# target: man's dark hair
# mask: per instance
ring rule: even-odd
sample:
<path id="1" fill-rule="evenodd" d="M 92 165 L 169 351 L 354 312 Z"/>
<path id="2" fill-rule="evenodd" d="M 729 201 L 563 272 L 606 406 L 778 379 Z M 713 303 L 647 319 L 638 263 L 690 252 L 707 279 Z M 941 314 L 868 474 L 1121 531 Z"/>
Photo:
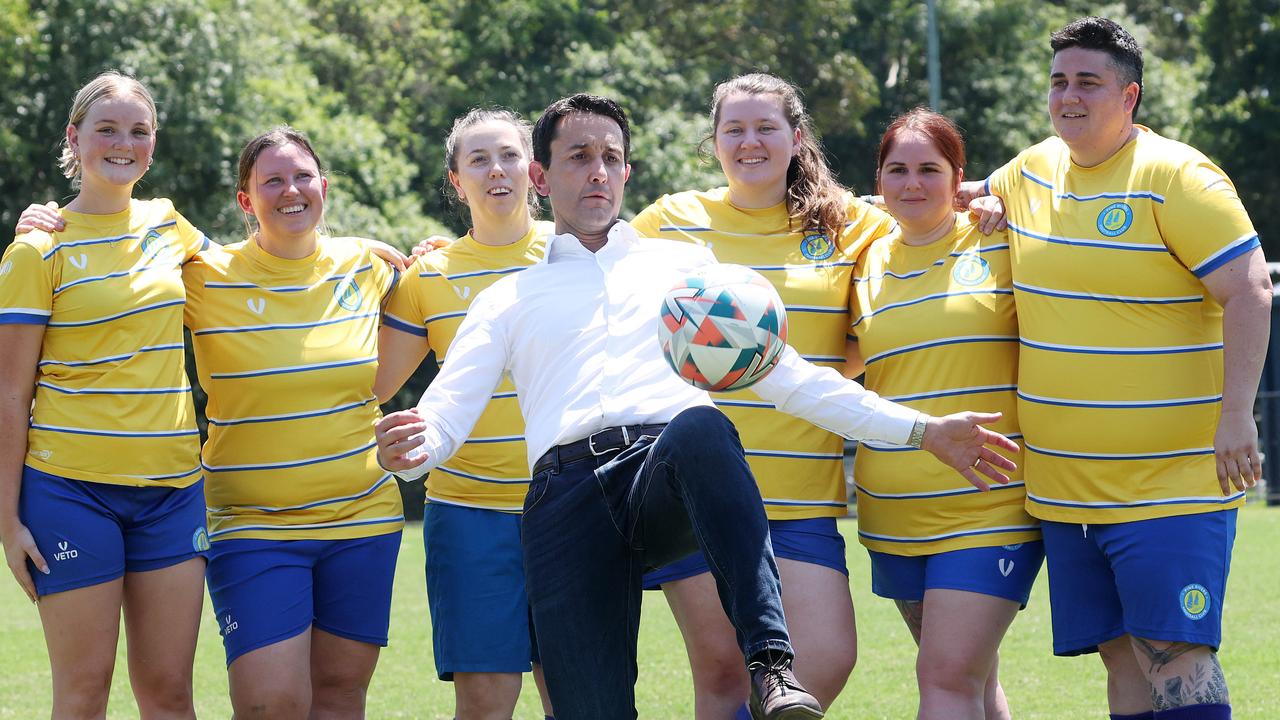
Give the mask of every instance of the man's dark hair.
<path id="1" fill-rule="evenodd" d="M 1131 82 L 1136 83 L 1139 89 L 1132 116 L 1136 119 L 1143 92 L 1143 75 L 1144 63 L 1142 49 L 1132 35 L 1121 26 L 1110 19 L 1091 16 L 1076 19 L 1050 36 L 1050 45 L 1055 55 L 1062 50 L 1075 47 L 1105 52 L 1110 58 L 1110 65 L 1116 72 L 1119 80 L 1125 85 Z"/>
<path id="2" fill-rule="evenodd" d="M 599 115 L 614 120 L 620 127 L 623 137 L 624 162 L 629 162 L 630 140 L 630 129 L 626 113 L 615 101 L 603 97 L 584 93 L 580 93 L 555 101 L 546 108 L 535 124 L 532 133 L 533 159 L 545 167 L 551 164 L 551 144 L 557 133 L 561 119 L 571 114 L 578 113 Z"/>

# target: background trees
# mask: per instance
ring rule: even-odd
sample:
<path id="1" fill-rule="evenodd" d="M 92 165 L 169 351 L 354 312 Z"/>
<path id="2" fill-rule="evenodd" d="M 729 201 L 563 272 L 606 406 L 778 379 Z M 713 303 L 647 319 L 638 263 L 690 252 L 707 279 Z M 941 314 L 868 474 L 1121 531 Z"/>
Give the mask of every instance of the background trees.
<path id="1" fill-rule="evenodd" d="M 82 82 L 110 66 L 136 74 L 152 88 L 161 106 L 160 148 L 141 194 L 167 196 L 209 235 L 228 242 L 244 234 L 244 221 L 232 202 L 236 151 L 246 139 L 276 123 L 288 122 L 310 133 L 333 173 L 329 219 L 336 231 L 380 237 L 404 246 L 435 232 L 460 233 L 466 222 L 443 196 L 442 140 L 453 118 L 476 104 L 502 104 L 533 116 L 552 98 L 583 89 L 620 98 L 635 118 L 634 177 L 625 211 L 634 212 L 663 192 L 714 184 L 717 173 L 695 151 L 707 129 L 706 104 L 713 83 L 744 71 L 763 70 L 789 77 L 803 89 L 842 181 L 861 192 L 872 192 L 874 152 L 879 131 L 895 113 L 927 101 L 923 3 L 916 0 L 793 0 L 787 3 L 569 0 L 170 0 L 0 0 L 0 227 L 9 227 L 30 199 L 67 199 L 72 191 L 53 165 L 71 95 Z M 1280 73 L 1280 0 L 1134 0 L 1102 6 L 1077 0 L 1030 4 L 1016 0 L 948 0 L 941 2 L 943 107 L 970 135 L 970 177 L 982 177 L 1023 147 L 1051 133 L 1043 108 L 1048 31 L 1089 11 L 1115 17 L 1132 29 L 1147 49 L 1147 92 L 1141 122 L 1205 149 L 1236 181 L 1272 255 L 1280 205 L 1263 201 L 1280 191 L 1280 179 L 1270 166 L 1280 147 L 1280 101 L 1272 91 Z"/>
<path id="2" fill-rule="evenodd" d="M 54 164 L 71 98 L 79 85 L 106 68 L 132 72 L 151 88 L 158 102 L 161 126 L 155 164 L 139 188 L 139 196 L 168 196 L 194 224 L 222 243 L 243 238 L 247 224 L 233 201 L 237 152 L 246 140 L 278 123 L 289 123 L 310 134 L 330 173 L 328 220 L 334 232 L 375 237 L 407 247 L 425 236 L 465 232 L 465 217 L 443 196 L 443 140 L 454 118 L 473 106 L 503 104 L 533 118 L 551 99 L 581 90 L 619 98 L 633 118 L 633 173 L 623 214 L 633 214 L 662 193 L 717 185 L 720 175 L 696 150 L 708 129 L 707 104 L 714 83 L 745 71 L 768 71 L 789 78 L 803 90 L 839 177 L 859 193 L 873 192 L 875 151 L 880 131 L 896 113 L 926 102 L 925 4 L 919 0 L 721 0 L 711 3 L 664 0 L 80 0 L 0 0 L 0 229 L 12 227 L 27 203 L 73 196 Z M 1274 172 L 1280 145 L 1280 0 L 1132 0 L 1104 5 L 1078 0 L 944 0 L 940 3 L 943 107 L 969 134 L 969 178 L 982 178 L 1022 148 L 1052 133 L 1044 108 L 1049 32 L 1076 16 L 1094 13 L 1116 18 L 1133 32 L 1146 49 L 1146 89 L 1140 121 L 1167 135 L 1194 143 L 1232 175 L 1272 257 L 1280 257 L 1280 174 Z M 430 361 L 395 404 L 410 404 L 435 368 Z"/>

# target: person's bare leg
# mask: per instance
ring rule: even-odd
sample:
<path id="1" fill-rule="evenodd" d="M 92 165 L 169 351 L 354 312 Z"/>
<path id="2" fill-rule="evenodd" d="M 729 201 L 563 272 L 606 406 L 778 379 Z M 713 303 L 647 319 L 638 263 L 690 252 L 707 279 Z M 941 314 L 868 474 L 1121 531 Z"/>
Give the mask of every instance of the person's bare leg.
<path id="1" fill-rule="evenodd" d="M 1017 602 L 979 593 L 944 589 L 930 589 L 925 592 L 917 668 L 920 696 L 919 718 L 923 720 L 984 720 L 986 716 L 986 687 L 995 670 L 999 646 L 1019 607 Z"/>
<path id="2" fill-rule="evenodd" d="M 735 633 L 721 605 L 713 576 L 708 572 L 664 584 L 663 590 L 684 640 L 693 676 L 696 720 L 731 720 L 740 708 L 746 704 L 750 694 L 750 683 L 741 649 L 737 643 Z"/>
<path id="3" fill-rule="evenodd" d="M 1152 708 L 1157 712 L 1189 705 L 1229 705 L 1229 695 L 1224 673 L 1215 652 L 1207 646 L 1193 643 L 1159 641 L 1130 636 L 1138 668 L 1144 672 L 1151 691 Z"/>
<path id="4" fill-rule="evenodd" d="M 173 566 L 145 572 L 127 573 L 124 579 L 124 610 L 130 682 L 142 719 L 184 720 L 195 718 L 192 688 L 193 665 L 204 595 L 205 558 L 195 557 Z"/>
<path id="5" fill-rule="evenodd" d="M 303 720 L 309 716 L 312 698 L 311 675 L 311 631 L 309 627 L 304 632 L 276 643 L 245 653 L 234 660 L 228 669 L 232 706 L 236 720 Z"/>
<path id="6" fill-rule="evenodd" d="M 782 587 L 783 607 L 795 656 L 793 667 L 796 677 L 824 708 L 829 708 L 843 689 L 857 661 L 857 632 L 848 576 L 830 567 L 777 557 Z"/>
<path id="7" fill-rule="evenodd" d="M 313 720 L 359 720 L 364 718 L 367 693 L 380 653 L 380 646 L 337 636 L 313 627 L 311 631 L 311 707 L 309 717 Z"/>
<path id="8" fill-rule="evenodd" d="M 1153 710 L 1150 681 L 1138 664 L 1133 643 L 1129 635 L 1124 635 L 1099 645 L 1099 654 L 1107 671 L 1107 693 L 1110 712 L 1119 715 L 1135 715 Z"/>
<path id="9" fill-rule="evenodd" d="M 522 685 L 522 678 L 520 673 L 454 673 L 455 711 L 455 720 L 510 720 L 513 716 Z"/>
<path id="10" fill-rule="evenodd" d="M 42 596 L 38 608 L 49 654 L 52 677 L 52 717 L 56 720 L 94 720 L 105 718 L 119 635 L 121 606 L 123 601 L 123 579 L 119 578 L 105 583 Z"/>

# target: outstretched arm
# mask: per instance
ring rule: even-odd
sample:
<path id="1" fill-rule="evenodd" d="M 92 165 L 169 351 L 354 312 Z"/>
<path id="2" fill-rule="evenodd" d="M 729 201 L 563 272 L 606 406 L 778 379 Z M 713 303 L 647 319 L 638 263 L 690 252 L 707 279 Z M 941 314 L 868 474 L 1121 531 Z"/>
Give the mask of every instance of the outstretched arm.
<path id="1" fill-rule="evenodd" d="M 773 403 L 778 409 L 848 438 L 874 440 L 904 445 L 912 440 L 913 430 L 920 441 L 920 446 L 963 475 L 979 489 L 988 489 L 980 474 L 1002 485 L 1010 481 L 1005 473 L 1016 468 L 1016 464 L 985 445 L 1016 451 L 1017 445 L 1003 436 L 982 426 L 998 421 L 1000 414 L 958 413 L 934 419 L 908 407 L 883 399 L 832 369 L 815 366 L 802 358 L 788 345 L 774 370 L 752 388 L 763 398 Z"/>
<path id="2" fill-rule="evenodd" d="M 486 301 L 486 293 L 481 293 L 471 307 L 450 347 L 447 360 L 414 409 L 389 415 L 374 427 L 379 446 L 379 459 L 385 468 L 394 472 L 403 480 L 410 481 L 420 477 L 453 455 L 470 434 L 507 368 L 507 344 L 501 321 L 492 305 Z"/>

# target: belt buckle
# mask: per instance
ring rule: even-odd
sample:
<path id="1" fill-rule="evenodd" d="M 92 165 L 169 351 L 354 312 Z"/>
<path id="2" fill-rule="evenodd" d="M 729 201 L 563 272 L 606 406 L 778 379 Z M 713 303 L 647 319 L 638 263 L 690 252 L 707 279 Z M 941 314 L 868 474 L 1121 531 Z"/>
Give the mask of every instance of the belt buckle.
<path id="1" fill-rule="evenodd" d="M 632 444 L 627 427 L 623 426 L 616 428 L 621 431 L 622 437 L 622 444 L 618 447 L 606 448 L 597 450 L 595 443 L 596 437 L 612 430 L 614 428 L 606 428 L 591 434 L 588 438 L 588 450 L 593 456 L 598 457 L 610 452 L 617 450 L 624 449 Z"/>

